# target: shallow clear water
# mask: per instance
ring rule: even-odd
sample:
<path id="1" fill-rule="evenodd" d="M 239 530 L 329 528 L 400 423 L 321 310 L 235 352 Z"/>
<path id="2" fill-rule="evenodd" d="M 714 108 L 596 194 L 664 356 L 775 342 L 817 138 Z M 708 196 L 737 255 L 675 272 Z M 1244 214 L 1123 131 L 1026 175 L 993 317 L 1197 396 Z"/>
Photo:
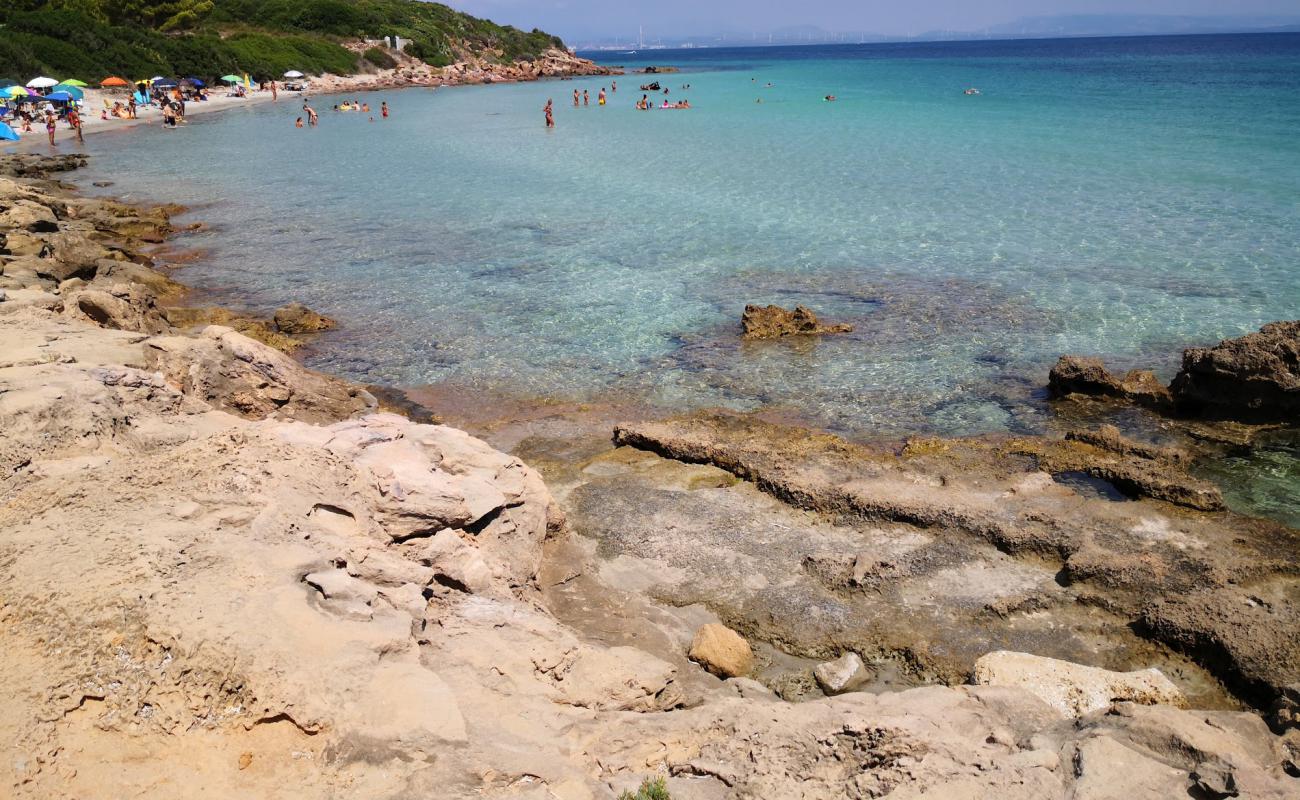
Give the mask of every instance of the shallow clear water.
<path id="1" fill-rule="evenodd" d="M 1182 347 L 1242 333 L 1300 310 L 1300 35 L 1279 35 L 656 52 L 649 61 L 605 54 L 606 62 L 676 64 L 683 73 L 657 77 L 695 110 L 635 112 L 639 75 L 623 75 L 608 107 L 596 107 L 596 91 L 610 79 L 376 93 L 364 97 L 374 108 L 387 99 L 395 115 L 383 122 L 328 110 L 340 97 L 318 98 L 320 128 L 295 130 L 293 101 L 196 118 L 185 129 L 93 137 L 91 180 L 114 179 L 111 191 L 183 202 L 214 229 L 189 241 L 212 252 L 182 278 L 227 299 L 266 309 L 297 299 L 344 322 L 310 357 L 312 365 L 369 381 L 407 386 L 446 381 L 531 395 L 588 398 L 626 392 L 669 405 L 783 406 L 842 431 L 889 433 L 920 429 L 959 433 L 1036 428 L 1038 390 L 1059 353 L 1102 353 L 1120 366 L 1153 363 L 1169 373 Z M 746 302 L 807 303 L 825 317 L 857 325 L 855 334 L 816 341 L 741 344 L 738 319 Z M 541 108 L 547 97 L 556 99 L 557 130 L 544 130 Z M 592 106 L 572 109 L 572 89 L 589 90 Z"/>

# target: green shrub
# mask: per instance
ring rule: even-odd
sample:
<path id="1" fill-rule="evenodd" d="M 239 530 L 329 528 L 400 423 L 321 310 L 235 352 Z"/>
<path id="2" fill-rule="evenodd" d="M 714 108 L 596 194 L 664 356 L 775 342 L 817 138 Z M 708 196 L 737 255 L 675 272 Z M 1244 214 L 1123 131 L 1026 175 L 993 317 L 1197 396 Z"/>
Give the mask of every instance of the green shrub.
<path id="1" fill-rule="evenodd" d="M 363 59 L 380 69 L 391 69 L 397 66 L 397 61 L 384 49 L 377 47 L 373 47 L 366 50 L 363 54 Z"/>
<path id="2" fill-rule="evenodd" d="M 652 780 L 647 779 L 643 781 L 635 794 L 625 791 L 620 795 L 619 800 L 671 800 L 664 777 L 659 777 Z"/>

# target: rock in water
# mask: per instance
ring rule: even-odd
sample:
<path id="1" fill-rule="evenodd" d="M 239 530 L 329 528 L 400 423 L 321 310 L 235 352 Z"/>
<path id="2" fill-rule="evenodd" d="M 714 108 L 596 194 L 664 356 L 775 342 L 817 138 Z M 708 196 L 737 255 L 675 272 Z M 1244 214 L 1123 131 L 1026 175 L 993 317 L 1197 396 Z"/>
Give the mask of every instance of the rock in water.
<path id="1" fill-rule="evenodd" d="M 1059 660 L 1010 651 L 995 651 L 980 658 L 975 664 L 973 682 L 979 685 L 1014 686 L 1031 692 L 1059 711 L 1069 716 L 1078 717 L 1107 707 L 1114 701 L 1130 701 L 1146 705 L 1163 704 L 1184 706 L 1187 702 L 1177 687 L 1156 668 L 1124 673 L 1115 672 Z"/>
<path id="2" fill-rule="evenodd" d="M 1236 339 L 1226 340 L 1211 348 L 1194 348 L 1184 351 L 1182 367 L 1171 387 L 1176 402 L 1181 410 L 1206 416 L 1252 421 L 1294 421 L 1300 413 L 1300 321 L 1269 323 L 1256 332 Z"/>
<path id="3" fill-rule="evenodd" d="M 700 664 L 708 671 L 722 678 L 740 677 L 746 675 L 753 667 L 754 657 L 748 642 L 736 632 L 721 624 L 709 623 L 698 629 L 693 639 L 689 654 L 690 659 Z"/>
<path id="4" fill-rule="evenodd" d="M 301 303 L 291 303 L 276 310 L 273 317 L 276 328 L 279 332 L 289 334 L 297 334 L 314 333 L 333 329 L 336 325 L 335 321 L 310 309 Z"/>
<path id="5" fill-rule="evenodd" d="M 792 311 L 776 305 L 761 306 L 747 305 L 742 316 L 743 337 L 749 339 L 762 339 L 777 338 L 793 335 L 812 335 L 853 332 L 853 326 L 847 324 L 825 325 L 821 324 L 813 311 L 802 305 L 798 306 Z"/>
<path id="6" fill-rule="evenodd" d="M 849 651 L 836 660 L 820 664 L 814 670 L 814 676 L 818 684 L 827 695 L 835 695 L 849 691 L 859 686 L 868 679 L 869 673 L 857 653 Z"/>
<path id="7" fill-rule="evenodd" d="M 1131 370 L 1120 379 L 1107 370 L 1101 360 L 1096 357 L 1062 356 L 1050 371 L 1048 389 L 1053 397 L 1062 397 L 1072 394 L 1120 398 L 1159 409 L 1168 407 L 1171 403 L 1170 392 L 1150 370 Z"/>

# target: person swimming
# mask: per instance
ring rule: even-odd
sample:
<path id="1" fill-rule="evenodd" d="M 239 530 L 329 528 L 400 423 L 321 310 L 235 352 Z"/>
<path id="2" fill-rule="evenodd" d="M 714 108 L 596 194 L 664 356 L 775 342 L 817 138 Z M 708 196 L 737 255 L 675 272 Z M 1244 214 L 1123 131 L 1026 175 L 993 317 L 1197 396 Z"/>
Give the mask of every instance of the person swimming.
<path id="1" fill-rule="evenodd" d="M 296 128 L 304 128 L 304 122 L 302 117 L 298 117 L 296 120 L 295 125 Z"/>
<path id="2" fill-rule="evenodd" d="M 829 102 L 834 101 L 838 98 L 834 95 L 825 95 L 824 100 Z"/>

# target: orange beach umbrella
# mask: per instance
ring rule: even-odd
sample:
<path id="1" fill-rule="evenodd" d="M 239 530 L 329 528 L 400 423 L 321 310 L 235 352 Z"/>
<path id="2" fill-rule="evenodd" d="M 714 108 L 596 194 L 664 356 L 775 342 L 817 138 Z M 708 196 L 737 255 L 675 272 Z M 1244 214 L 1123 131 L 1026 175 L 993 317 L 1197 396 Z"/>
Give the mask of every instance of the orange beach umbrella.
<path id="1" fill-rule="evenodd" d="M 125 87 L 129 85 L 128 81 L 120 77 L 115 76 L 111 76 L 102 80 L 100 85 L 103 87 Z"/>

